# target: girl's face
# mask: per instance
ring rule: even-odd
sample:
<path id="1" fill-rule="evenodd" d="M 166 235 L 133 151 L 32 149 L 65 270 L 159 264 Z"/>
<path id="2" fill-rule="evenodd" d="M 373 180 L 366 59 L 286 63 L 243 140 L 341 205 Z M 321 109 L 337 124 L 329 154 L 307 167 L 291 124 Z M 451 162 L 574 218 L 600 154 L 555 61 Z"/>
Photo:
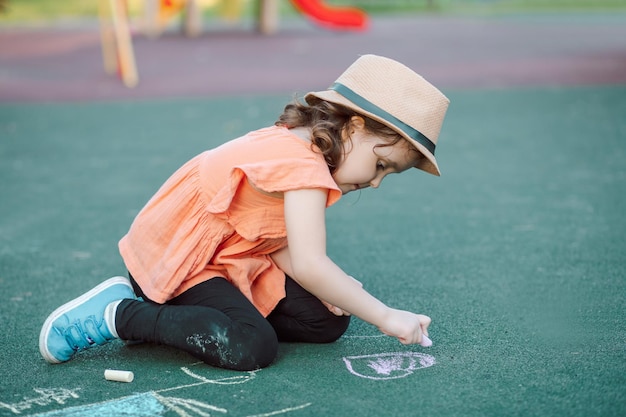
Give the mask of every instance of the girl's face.
<path id="1" fill-rule="evenodd" d="M 344 140 L 344 149 L 345 155 L 340 165 L 334 173 L 333 177 L 343 194 L 368 187 L 378 188 L 385 176 L 391 173 L 399 173 L 411 168 L 418 162 L 419 153 L 410 151 L 410 146 L 407 141 L 402 140 L 392 146 L 385 146 L 388 142 L 383 138 L 373 135 L 364 129 L 363 119 L 359 117 L 354 117 L 350 135 L 351 140 Z"/>

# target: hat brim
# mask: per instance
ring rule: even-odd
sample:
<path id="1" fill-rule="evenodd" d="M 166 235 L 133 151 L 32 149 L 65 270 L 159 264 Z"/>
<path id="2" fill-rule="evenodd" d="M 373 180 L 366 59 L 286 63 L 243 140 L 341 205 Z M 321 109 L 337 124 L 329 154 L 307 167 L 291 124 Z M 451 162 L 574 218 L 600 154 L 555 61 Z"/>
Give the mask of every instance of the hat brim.
<path id="1" fill-rule="evenodd" d="M 333 90 L 323 90 L 325 91 L 311 92 L 307 93 L 304 98 L 310 105 L 317 99 L 323 100 L 344 106 L 381 123 L 389 127 L 398 133 L 419 151 L 423 156 L 414 167 L 436 176 L 441 175 L 437 162 L 433 154 L 424 146 L 409 136 L 402 130 L 377 115 L 365 110 L 340 94 Z"/>

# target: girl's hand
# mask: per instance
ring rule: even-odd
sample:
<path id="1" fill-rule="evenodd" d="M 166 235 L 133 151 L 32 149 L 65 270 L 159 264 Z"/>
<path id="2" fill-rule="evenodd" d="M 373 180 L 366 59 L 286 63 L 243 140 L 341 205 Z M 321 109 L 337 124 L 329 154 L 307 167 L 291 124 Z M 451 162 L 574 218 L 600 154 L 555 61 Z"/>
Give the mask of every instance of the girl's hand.
<path id="1" fill-rule="evenodd" d="M 325 307 L 332 313 L 337 316 L 350 316 L 350 313 L 328 303 L 322 300 L 320 300 Z"/>
<path id="2" fill-rule="evenodd" d="M 422 342 L 422 335 L 428 336 L 428 328 L 431 322 L 430 317 L 401 310 L 391 309 L 388 314 L 383 323 L 379 328 L 381 332 L 389 336 L 396 337 L 402 344 L 418 344 Z"/>

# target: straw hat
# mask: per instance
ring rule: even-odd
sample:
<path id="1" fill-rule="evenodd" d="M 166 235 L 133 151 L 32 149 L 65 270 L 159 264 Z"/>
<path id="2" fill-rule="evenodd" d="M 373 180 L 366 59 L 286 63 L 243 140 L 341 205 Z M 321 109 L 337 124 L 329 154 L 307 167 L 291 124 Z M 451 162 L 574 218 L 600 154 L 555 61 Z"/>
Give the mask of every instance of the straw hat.
<path id="1" fill-rule="evenodd" d="M 434 154 L 436 145 L 443 121 L 450 101 L 433 85 L 404 65 L 391 59 L 374 55 L 364 55 L 359 58 L 325 91 L 311 92 L 305 95 L 305 100 L 310 104 L 319 99 L 342 105 L 382 123 L 395 130 L 407 140 L 424 156 L 415 167 L 439 177 L 440 173 Z"/>

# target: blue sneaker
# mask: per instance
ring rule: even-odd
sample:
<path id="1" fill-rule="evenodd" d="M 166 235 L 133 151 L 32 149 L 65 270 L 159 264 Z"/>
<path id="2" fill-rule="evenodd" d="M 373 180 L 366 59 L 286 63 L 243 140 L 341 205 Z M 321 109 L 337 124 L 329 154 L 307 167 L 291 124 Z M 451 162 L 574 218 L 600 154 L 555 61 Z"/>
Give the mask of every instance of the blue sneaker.
<path id="1" fill-rule="evenodd" d="M 41 330 L 39 340 L 40 353 L 49 363 L 59 363 L 67 361 L 78 351 L 87 349 L 95 345 L 104 344 L 118 337 L 115 327 L 115 314 L 118 304 L 124 299 L 137 299 L 128 278 L 122 277 L 112 277 L 81 296 L 61 306 L 48 316 Z"/>

